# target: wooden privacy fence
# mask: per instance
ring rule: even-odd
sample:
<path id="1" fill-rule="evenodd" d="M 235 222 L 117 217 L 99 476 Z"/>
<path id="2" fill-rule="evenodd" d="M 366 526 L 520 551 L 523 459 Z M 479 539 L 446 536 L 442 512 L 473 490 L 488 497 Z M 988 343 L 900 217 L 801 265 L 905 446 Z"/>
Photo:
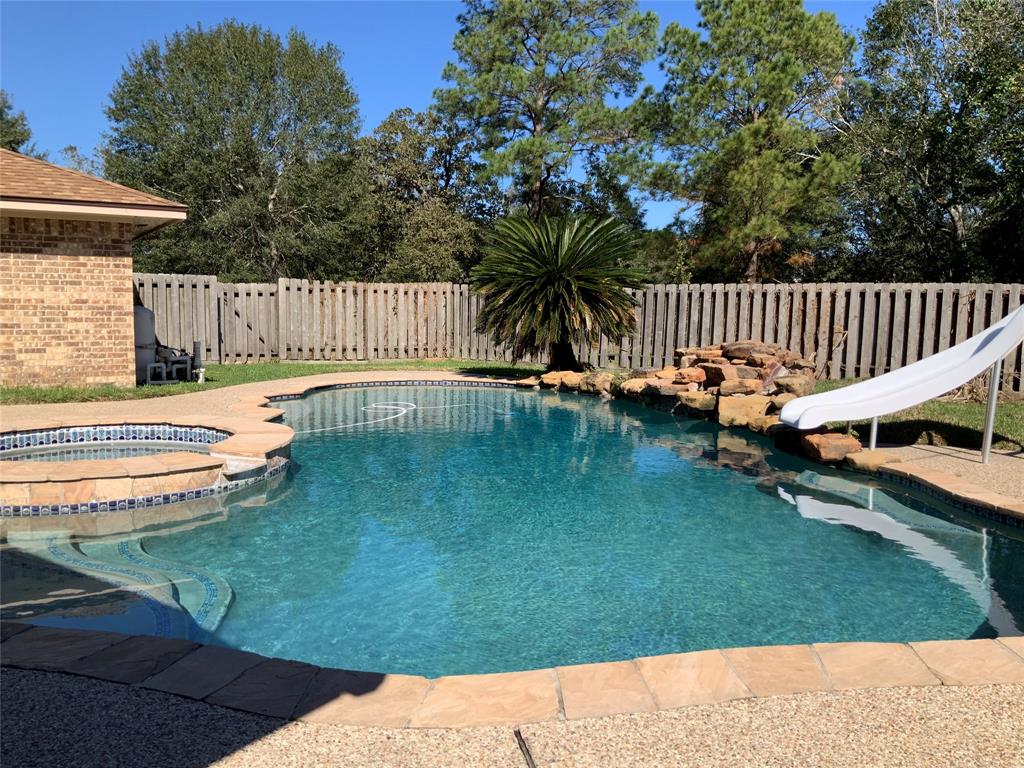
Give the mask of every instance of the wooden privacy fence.
<path id="1" fill-rule="evenodd" d="M 672 363 L 674 349 L 752 338 L 780 344 L 814 360 L 820 376 L 834 379 L 873 376 L 905 365 L 964 341 L 1024 303 L 1022 284 L 828 284 L 726 284 L 652 285 L 635 292 L 637 329 L 632 338 L 603 339 L 595 346 L 578 345 L 580 360 L 596 367 L 659 368 Z M 487 361 L 509 361 L 509 352 L 473 330 L 483 302 L 466 284 L 329 282 L 288 279 L 266 284 L 222 283 L 212 276 L 136 274 L 135 283 L 141 302 L 155 312 L 158 338 L 162 344 L 190 349 L 194 341 L 200 342 L 206 359 L 224 362 L 250 362 L 268 360 L 391 360 L 446 357 Z M 1005 363 L 1004 387 L 1023 391 L 1019 348 Z"/>

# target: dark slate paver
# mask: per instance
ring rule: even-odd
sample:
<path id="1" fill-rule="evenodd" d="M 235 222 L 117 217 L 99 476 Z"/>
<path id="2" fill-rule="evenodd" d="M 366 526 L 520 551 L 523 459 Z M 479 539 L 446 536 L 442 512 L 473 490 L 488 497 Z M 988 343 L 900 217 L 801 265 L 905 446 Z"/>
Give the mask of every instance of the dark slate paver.
<path id="1" fill-rule="evenodd" d="M 27 631 L 21 632 L 3 642 L 0 658 L 5 665 L 53 671 L 65 671 L 77 661 L 128 639 L 127 635 L 110 633 L 42 627 L 34 627 Z"/>
<path id="2" fill-rule="evenodd" d="M 315 666 L 299 662 L 272 659 L 247 670 L 236 680 L 204 699 L 209 703 L 283 719 L 289 718 L 318 670 Z"/>
<path id="3" fill-rule="evenodd" d="M 5 621 L 0 623 L 0 642 L 4 641 L 33 627 L 29 624 Z"/>
<path id="4" fill-rule="evenodd" d="M 256 654 L 215 646 L 202 646 L 140 684 L 143 687 L 196 699 L 203 699 L 229 684 L 247 670 L 269 659 Z"/>
<path id="5" fill-rule="evenodd" d="M 140 682 L 158 673 L 198 647 L 197 643 L 182 639 L 145 636 L 136 636 L 77 661 L 68 668 L 69 672 L 115 682 L 128 683 Z"/>

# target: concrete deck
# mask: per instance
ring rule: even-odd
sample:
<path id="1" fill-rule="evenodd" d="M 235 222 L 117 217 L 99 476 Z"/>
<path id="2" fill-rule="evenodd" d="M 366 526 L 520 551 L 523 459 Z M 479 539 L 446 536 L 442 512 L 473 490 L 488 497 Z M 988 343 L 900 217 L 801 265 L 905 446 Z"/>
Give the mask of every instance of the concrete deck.
<path id="1" fill-rule="evenodd" d="M 969 687 L 939 686 L 813 693 L 703 705 L 673 711 L 525 725 L 520 730 L 527 749 L 538 768 L 594 767 L 651 768 L 659 766 L 718 768 L 769 766 L 776 768 L 935 768 L 1009 768 L 1024 765 L 1024 684 Z M 23 767 L 69 765 L 273 768 L 324 766 L 411 768 L 530 768 L 511 727 L 407 730 L 306 724 L 243 713 L 150 690 L 57 673 L 4 669 L 0 675 L 0 703 L 4 724 L 0 763 Z"/>
<path id="2" fill-rule="evenodd" d="M 912 465 L 917 468 L 933 470 L 954 475 L 998 493 L 1024 500 L 1024 452 L 992 452 L 989 464 L 982 464 L 980 448 L 976 450 L 946 446 L 913 445 L 909 446 L 884 446 L 885 450 L 898 456 L 902 463 Z"/>

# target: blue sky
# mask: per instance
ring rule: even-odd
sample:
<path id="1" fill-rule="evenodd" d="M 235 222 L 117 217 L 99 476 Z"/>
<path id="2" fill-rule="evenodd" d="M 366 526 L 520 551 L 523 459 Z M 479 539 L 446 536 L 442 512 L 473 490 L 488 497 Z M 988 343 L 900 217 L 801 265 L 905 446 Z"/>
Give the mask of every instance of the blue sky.
<path id="1" fill-rule="evenodd" d="M 110 90 L 130 55 L 149 40 L 160 39 L 178 29 L 200 22 L 208 26 L 230 17 L 271 28 L 281 35 L 294 26 L 318 42 L 334 42 L 344 53 L 343 65 L 358 95 L 364 131 L 369 132 L 393 110 L 405 106 L 418 110 L 430 105 L 433 90 L 442 84 L 440 71 L 449 59 L 461 3 L 436 1 L 402 2 L 4 2 L 0 2 L 0 84 L 10 95 L 16 109 L 26 112 L 38 147 L 59 162 L 61 148 L 71 143 L 88 153 L 98 144 L 107 125 L 104 110 Z M 827 10 L 836 14 L 841 24 L 851 31 L 860 28 L 874 5 L 871 0 L 822 0 L 805 3 L 810 11 Z M 698 17 L 692 0 L 641 3 L 642 8 L 656 11 L 664 25 L 672 21 L 695 27 Z M 648 225 L 659 226 L 670 221 L 676 206 L 664 202 L 648 207 Z M 655 82 L 658 78 L 657 67 L 651 64 L 647 75 Z"/>

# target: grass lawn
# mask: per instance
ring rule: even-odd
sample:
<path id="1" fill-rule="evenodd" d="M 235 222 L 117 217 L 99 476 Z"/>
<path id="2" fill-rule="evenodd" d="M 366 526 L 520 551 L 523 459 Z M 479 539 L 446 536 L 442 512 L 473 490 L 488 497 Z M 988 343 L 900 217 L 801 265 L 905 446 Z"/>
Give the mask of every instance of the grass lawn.
<path id="1" fill-rule="evenodd" d="M 202 385 L 191 383 L 131 388 L 109 386 L 87 387 L 0 387 L 0 405 L 39 403 L 67 403 L 109 400 L 144 399 L 254 382 L 341 371 L 352 372 L 379 370 L 447 370 L 478 374 L 519 378 L 538 372 L 543 367 L 464 360 L 420 360 L 411 359 L 357 363 L 308 362 L 273 362 L 249 364 L 207 364 L 207 382 Z M 902 412 L 884 417 L 880 420 L 879 441 L 883 443 L 908 444 L 919 443 L 979 448 L 984 422 L 985 404 L 981 402 L 933 400 Z M 1012 399 L 999 405 L 993 444 L 997 449 L 1024 449 L 1024 399 Z M 817 391 L 827 391 L 853 382 L 847 381 L 819 381 Z M 869 422 L 855 423 L 853 428 L 863 441 L 867 441 Z"/>
<path id="2" fill-rule="evenodd" d="M 326 373 L 390 370 L 450 370 L 471 374 L 522 378 L 543 370 L 543 366 L 517 365 L 466 360 L 444 359 L 430 360 L 409 359 L 403 360 L 349 363 L 315 362 L 272 362 L 248 364 L 207 364 L 205 384 L 185 383 L 126 388 L 109 385 L 84 387 L 59 386 L 55 387 L 0 387 L 0 405 L 47 403 L 65 403 L 153 398 L 255 382 Z"/>

